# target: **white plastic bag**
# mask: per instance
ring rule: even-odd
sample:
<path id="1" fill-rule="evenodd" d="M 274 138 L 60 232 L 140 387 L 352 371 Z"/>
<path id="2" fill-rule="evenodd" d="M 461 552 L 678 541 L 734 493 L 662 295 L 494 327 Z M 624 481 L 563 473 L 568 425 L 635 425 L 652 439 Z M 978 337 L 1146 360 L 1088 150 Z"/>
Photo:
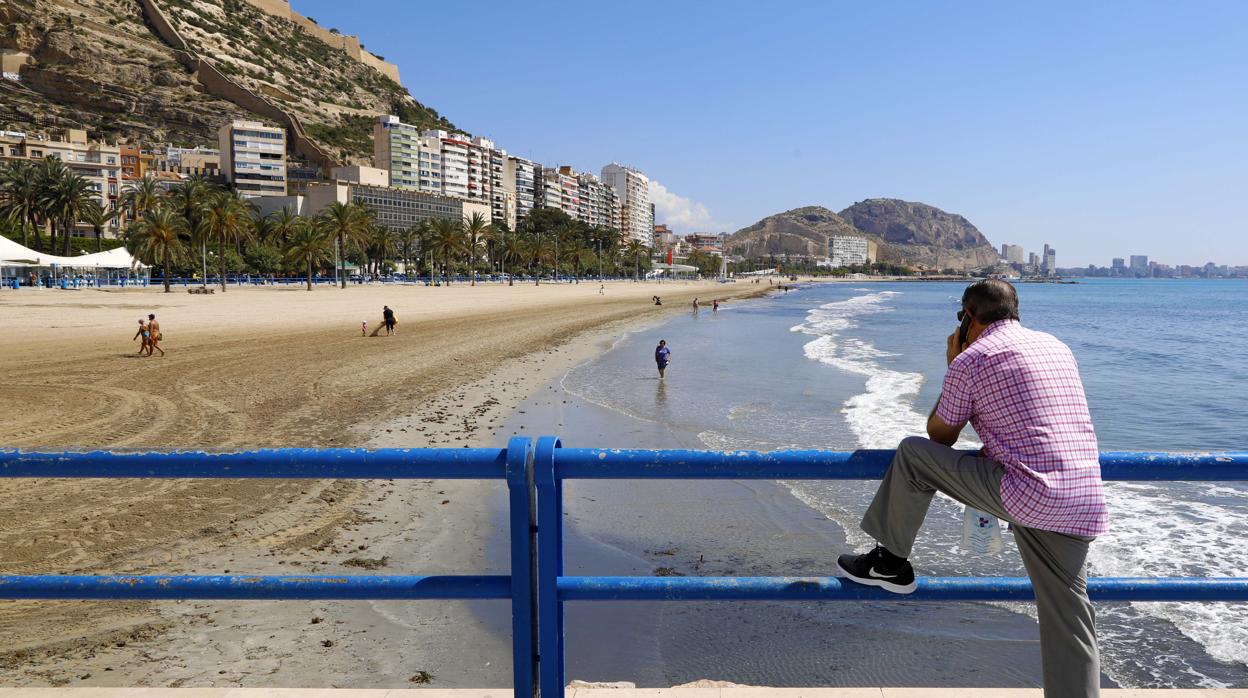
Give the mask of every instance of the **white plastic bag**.
<path id="1" fill-rule="evenodd" d="M 975 555 L 995 554 L 999 553 L 1004 549 L 1000 523 L 998 519 L 992 515 L 967 506 L 964 510 L 963 532 L 961 546 L 964 551 Z"/>

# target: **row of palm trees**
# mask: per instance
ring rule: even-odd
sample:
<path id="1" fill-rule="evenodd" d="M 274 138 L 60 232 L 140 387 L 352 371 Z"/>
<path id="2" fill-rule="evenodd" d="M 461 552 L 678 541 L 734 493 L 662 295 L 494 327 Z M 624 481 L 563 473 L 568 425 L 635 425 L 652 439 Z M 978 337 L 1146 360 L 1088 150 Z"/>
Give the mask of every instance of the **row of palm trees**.
<path id="1" fill-rule="evenodd" d="M 151 176 L 127 182 L 118 201 L 104 208 L 90 184 L 54 158 L 36 162 L 16 162 L 0 169 L 0 216 L 19 228 L 24 246 L 32 235 L 36 246 L 43 247 L 43 234 L 48 233 L 51 247 L 70 255 L 70 240 L 79 220 L 93 226 L 98 241 L 109 222 L 129 221 L 124 234 L 126 248 L 143 262 L 161 267 L 166 293 L 171 275 L 198 267 L 206 286 L 210 248 L 224 292 L 231 264 L 238 265 L 242 253 L 264 250 L 277 257 L 288 271 L 306 272 L 309 291 L 316 272 L 332 262 L 335 270 L 344 269 L 343 262 L 352 261 L 368 273 L 383 274 L 400 262 L 406 271 L 421 270 L 450 282 L 459 273 L 465 273 L 474 286 L 480 271 L 532 275 L 537 284 L 545 273 L 585 276 L 601 273 L 639 275 L 648 262 L 648 248 L 636 241 L 623 242 L 615 229 L 587 226 L 554 209 L 534 209 L 514 232 L 476 212 L 463 221 L 457 218 L 428 219 L 398 232 L 378 222 L 371 210 L 357 202 L 332 204 L 314 216 L 299 216 L 285 209 L 260 218 L 253 204 L 207 179 L 194 177 L 170 186 Z M 347 275 L 340 274 L 339 285 L 347 287 Z"/>
<path id="2" fill-rule="evenodd" d="M 0 219 L 18 228 L 22 244 L 30 247 L 32 240 L 36 249 L 47 250 L 67 256 L 72 254 L 71 241 L 78 222 L 88 223 L 95 231 L 97 252 L 100 248 L 104 228 L 121 214 L 117 207 L 101 205 L 100 194 L 88 180 L 73 172 L 57 157 L 49 157 L 38 161 L 17 160 L 0 166 Z M 48 235 L 46 246 L 43 233 Z"/>

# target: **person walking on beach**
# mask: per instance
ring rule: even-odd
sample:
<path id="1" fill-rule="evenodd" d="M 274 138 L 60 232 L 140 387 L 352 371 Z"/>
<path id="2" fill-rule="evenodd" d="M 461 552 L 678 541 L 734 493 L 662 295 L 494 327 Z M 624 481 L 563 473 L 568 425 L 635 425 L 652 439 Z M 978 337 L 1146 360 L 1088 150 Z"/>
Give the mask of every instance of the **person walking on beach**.
<path id="1" fill-rule="evenodd" d="M 383 306 L 383 320 L 386 330 L 386 335 L 398 334 L 394 327 L 397 323 L 393 310 L 387 306 Z"/>
<path id="2" fill-rule="evenodd" d="M 163 340 L 163 335 L 161 332 L 160 326 L 154 314 L 149 314 L 147 327 L 149 335 L 148 340 L 148 349 L 147 353 L 150 357 L 154 350 L 161 351 L 162 357 L 166 355 L 164 351 L 159 345 L 159 342 Z"/>
<path id="3" fill-rule="evenodd" d="M 714 299 L 713 302 L 713 313 L 717 313 L 720 304 L 719 303 L 718 299 Z"/>
<path id="4" fill-rule="evenodd" d="M 138 330 L 132 340 L 141 339 L 141 345 L 137 355 L 143 356 L 149 353 L 149 341 L 150 333 L 143 318 L 138 319 L 139 326 Z"/>
<path id="5" fill-rule="evenodd" d="M 1086 591 L 1086 561 L 1091 542 L 1108 529 L 1108 517 L 1100 477 L 1098 445 L 1075 358 L 1067 346 L 1052 336 L 1020 326 L 1016 290 L 1004 280 L 984 280 L 967 287 L 957 317 L 964 324 L 947 339 L 946 356 L 948 367 L 941 394 L 927 422 L 928 438 L 904 438 L 862 522 L 860 527 L 877 541 L 877 547 L 864 554 L 839 556 L 838 567 L 848 579 L 905 595 L 917 587 L 909 556 L 933 496 L 938 491 L 970 507 L 1011 522 L 1016 544 L 1036 594 L 1045 698 L 1099 697 L 1100 671 L 1093 610 Z M 978 454 L 952 449 L 968 421 L 985 444 Z"/>
<path id="6" fill-rule="evenodd" d="M 666 345 L 665 340 L 660 340 L 655 352 L 655 359 L 657 366 L 660 379 L 664 378 L 666 369 L 670 361 L 671 351 Z"/>

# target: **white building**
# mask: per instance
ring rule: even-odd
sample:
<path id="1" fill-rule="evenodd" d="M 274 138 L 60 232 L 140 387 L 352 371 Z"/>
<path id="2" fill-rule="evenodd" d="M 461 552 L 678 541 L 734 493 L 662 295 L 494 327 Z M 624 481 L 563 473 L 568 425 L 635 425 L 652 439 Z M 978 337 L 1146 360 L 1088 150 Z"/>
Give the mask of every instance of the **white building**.
<path id="1" fill-rule="evenodd" d="M 833 268 L 868 264 L 871 260 L 869 241 L 865 237 L 853 236 L 830 236 L 829 241 L 829 257 Z"/>
<path id="2" fill-rule="evenodd" d="M 374 126 L 374 166 L 387 171 L 390 186 L 418 191 L 422 177 L 420 162 L 420 133 L 415 126 L 402 123 L 396 115 L 379 116 L 378 122 Z M 423 178 L 429 179 L 427 172 Z"/>
<path id="3" fill-rule="evenodd" d="M 1041 261 L 1041 270 L 1045 276 L 1052 276 L 1056 274 L 1056 264 L 1055 257 L 1056 251 L 1047 244 L 1045 244 Z"/>
<path id="4" fill-rule="evenodd" d="M 515 194 L 515 214 L 517 222 L 525 218 L 532 209 L 537 205 L 536 164 L 526 159 L 513 156 L 509 156 L 506 160 L 504 174 L 506 185 L 513 189 Z"/>
<path id="5" fill-rule="evenodd" d="M 576 219 L 592 226 L 611 228 L 619 228 L 618 212 L 619 206 L 619 199 L 614 190 L 589 173 L 578 173 L 577 178 L 579 190 L 579 204 Z"/>
<path id="6" fill-rule="evenodd" d="M 219 145 L 222 174 L 237 192 L 245 196 L 285 196 L 287 192 L 286 153 L 285 131 L 282 127 L 268 126 L 256 121 L 233 120 L 222 125 L 219 130 Z"/>
<path id="7" fill-rule="evenodd" d="M 602 169 L 602 182 L 614 190 L 619 200 L 619 228 L 626 239 L 635 240 L 649 247 L 653 242 L 653 211 L 649 198 L 649 180 L 644 174 L 637 170 L 613 162 Z"/>
<path id="8" fill-rule="evenodd" d="M 1020 245 L 1006 244 L 1002 244 L 1001 251 L 1001 258 L 1008 263 L 1024 264 L 1026 260 L 1024 248 Z"/>

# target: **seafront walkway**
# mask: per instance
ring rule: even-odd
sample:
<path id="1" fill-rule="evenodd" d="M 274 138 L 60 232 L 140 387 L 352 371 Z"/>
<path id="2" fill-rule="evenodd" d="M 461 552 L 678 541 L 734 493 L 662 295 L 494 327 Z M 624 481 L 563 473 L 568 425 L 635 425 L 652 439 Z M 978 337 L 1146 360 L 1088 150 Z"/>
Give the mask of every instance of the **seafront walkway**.
<path id="1" fill-rule="evenodd" d="M 858 689 L 795 689 L 706 686 L 648 689 L 566 686 L 564 606 L 567 601 L 695 601 L 702 600 L 863 602 L 1033 601 L 1027 578 L 921 578 L 915 594 L 899 596 L 832 577 L 621 577 L 564 575 L 563 482 L 576 479 L 868 480 L 883 477 L 894 452 L 885 450 L 768 452 L 564 448 L 558 436 L 514 437 L 502 449 L 283 449 L 235 453 L 172 452 L 152 453 L 33 453 L 0 449 L 0 477 L 73 478 L 227 478 L 502 479 L 507 485 L 511 569 L 509 575 L 306 575 L 272 576 L 237 574 L 177 575 L 44 575 L 0 576 L 0 599 L 96 600 L 215 599 L 222 600 L 365 599 L 497 599 L 510 601 L 514 698 L 634 698 L 668 696 L 683 698 L 786 698 L 850 696 L 917 697 L 1040 696 L 1040 691 L 997 689 L 862 688 Z M 1105 480 L 1248 482 L 1248 452 L 1182 453 L 1105 452 L 1099 458 Z M 1098 601 L 1248 602 L 1248 578 L 1090 578 L 1089 596 Z M 0 697 L 161 695 L 184 696 L 419 696 L 423 698 L 508 698 L 512 690 L 148 689 L 30 689 L 0 689 Z M 1248 696 L 1248 689 L 1227 692 L 1167 690 L 1157 695 Z M 1108 691 L 1107 696 L 1146 696 L 1150 691 Z"/>
<path id="2" fill-rule="evenodd" d="M 994 688 L 927 688 L 923 687 L 867 688 L 688 687 L 662 688 L 590 688 L 569 686 L 563 698 L 1043 698 L 1042 689 Z M 514 698 L 511 689 L 333 689 L 225 688 L 0 688 L 0 698 L 154 698 L 167 696 L 171 698 Z M 1102 698 L 1248 698 L 1248 689 L 1103 689 Z"/>

